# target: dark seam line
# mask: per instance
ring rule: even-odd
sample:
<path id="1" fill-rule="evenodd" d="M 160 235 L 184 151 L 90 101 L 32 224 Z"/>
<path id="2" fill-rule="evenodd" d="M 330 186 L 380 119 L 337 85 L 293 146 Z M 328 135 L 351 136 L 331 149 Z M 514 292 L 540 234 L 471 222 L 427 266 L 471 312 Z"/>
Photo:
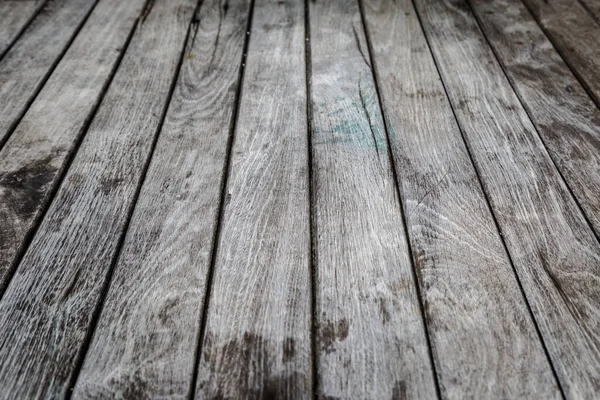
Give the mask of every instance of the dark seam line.
<path id="1" fill-rule="evenodd" d="M 70 166 L 74 157 L 102 102 L 110 84 L 114 77 L 133 35 L 134 27 L 126 40 L 121 52 L 108 76 L 107 80 L 101 90 L 96 103 L 84 121 L 79 133 L 75 139 L 74 146 L 66 153 L 65 161 L 57 173 L 57 178 L 49 191 L 45 200 L 46 206 L 42 205 L 33 220 L 13 260 L 9 266 L 7 275 L 4 281 L 0 286 L 0 300 L 1 300 L 26 252 L 34 238 L 39 228 L 40 223 L 44 218 L 53 201 L 55 195 L 62 184 L 64 177 Z"/>
<path id="2" fill-rule="evenodd" d="M 562 173 L 539 130 L 534 118 L 531 114 L 530 109 L 524 100 L 512 79 L 509 75 L 504 64 L 501 60 L 491 42 L 483 29 L 482 24 L 473 7 L 470 0 L 466 0 L 470 8 L 476 22 L 480 30 L 504 74 L 507 79 L 534 128 L 548 156 L 562 180 L 571 196 L 575 202 L 579 210 L 597 241 L 600 245 L 600 238 L 594 228 L 590 220 L 586 214 L 580 202 L 569 184 L 569 183 Z"/>
<path id="3" fill-rule="evenodd" d="M 146 0 L 146 1 L 142 10 L 141 17 L 140 15 L 139 22 L 140 24 L 144 24 L 154 5 L 155 1 L 156 0 Z"/>
<path id="4" fill-rule="evenodd" d="M 596 24 L 600 25 L 600 21 L 593 11 L 592 11 L 584 1 L 580 0 L 578 0 L 578 1 L 582 7 L 590 16 L 596 23 Z"/>
<path id="5" fill-rule="evenodd" d="M 547 149 L 546 145 L 538 130 L 536 125 L 519 93 L 506 70 L 497 53 L 486 34 L 470 0 L 466 0 L 467 3 L 482 35 L 485 39 L 495 58 L 512 88 L 532 124 L 546 151 L 550 160 L 561 177 L 572 197 L 575 201 L 586 221 L 590 224 L 582 210 L 580 205 Z M 521 292 L 546 356 L 560 392 L 563 399 L 566 398 L 564 390 L 546 344 L 524 289 L 510 253 L 503 234 L 501 233 L 501 238 L 512 267 Z M 487 192 L 484 191 L 490 210 L 498 231 L 502 232 L 500 225 L 492 208 L 490 200 L 487 197 Z M 451 103 L 451 105 L 454 114 L 454 109 Z M 458 124 L 458 118 L 455 116 Z"/>
<path id="6" fill-rule="evenodd" d="M 0 62 L 3 58 L 10 50 L 20 38 L 44 7 L 47 1 L 48 0 L 43 0 L 31 14 L 28 19 L 14 36 L 11 42 L 10 42 L 2 53 L 0 53 Z"/>
<path id="7" fill-rule="evenodd" d="M 436 395 L 438 399 L 442 399 L 439 378 L 439 374 L 436 367 L 430 332 L 424 308 L 424 299 L 421 292 L 418 276 L 414 260 L 414 255 L 409 235 L 410 235 L 403 202 L 403 195 L 395 163 L 389 131 L 389 121 L 386 115 L 380 91 L 376 60 L 375 61 L 373 46 L 364 11 L 363 1 L 359 0 L 359 6 L 362 26 L 365 34 L 371 67 L 372 75 L 377 96 L 379 108 L 384 121 L 384 128 L 386 139 L 391 170 L 398 197 L 399 208 L 402 218 L 405 235 L 404 239 L 410 255 L 411 273 L 415 285 L 418 303 L 423 325 L 429 359 L 432 370 Z"/>
<path id="8" fill-rule="evenodd" d="M 528 11 L 534 21 L 535 21 L 549 41 L 575 77 L 591 99 L 596 105 L 600 110 L 600 98 L 597 97 L 589 87 L 585 80 L 577 70 L 573 67 L 569 61 L 568 57 L 561 51 L 560 46 L 557 45 L 553 39 L 553 37 L 544 27 L 540 20 L 536 16 L 531 9 L 526 0 L 521 0 L 523 4 Z"/>
<path id="9" fill-rule="evenodd" d="M 6 143 L 12 135 L 39 94 L 66 53 L 80 32 L 99 2 L 99 0 L 96 0 L 75 30 L 71 37 L 63 48 L 58 54 L 55 59 L 32 92 L 14 121 L 3 135 L 4 137 L 0 139 L 0 152 Z"/>
<path id="10" fill-rule="evenodd" d="M 318 399 L 319 384 L 317 342 L 318 330 L 317 297 L 318 276 L 317 265 L 317 227 L 315 217 L 314 184 L 315 176 L 313 170 L 313 144 L 312 146 L 313 131 L 312 90 L 311 91 L 312 79 L 312 51 L 310 29 L 310 4 L 309 0 L 305 0 L 305 71 L 306 93 L 307 140 L 308 181 L 309 211 L 310 259 L 311 287 L 311 296 L 310 300 L 311 304 L 311 336 L 312 388 L 312 399 Z"/>
<path id="11" fill-rule="evenodd" d="M 193 371 L 188 397 L 191 400 L 195 399 L 201 353 L 203 347 L 210 307 L 210 302 L 213 285 L 214 272 L 217 258 L 226 204 L 226 193 L 231 171 L 231 167 L 233 147 L 237 125 L 239 118 L 239 111 L 241 102 L 245 72 L 245 68 L 250 41 L 254 8 L 255 1 L 251 0 L 248 13 L 242 56 L 238 76 L 238 81 L 233 112 L 233 116 L 230 124 L 226 155 L 223 174 L 221 181 L 219 208 L 218 214 L 216 220 L 216 225 L 212 243 L 212 249 L 210 260 L 209 269 L 207 273 L 204 298 L 202 308 L 200 311 L 200 323 L 195 351 Z"/>
<path id="12" fill-rule="evenodd" d="M 472 150 L 457 116 L 454 106 L 449 96 L 447 87 L 442 75 L 435 55 L 431 48 L 431 44 L 423 26 L 420 15 L 415 4 L 414 7 L 422 27 L 423 33 L 425 38 L 441 82 L 458 128 L 466 148 L 470 160 L 480 184 L 484 197 L 507 256 L 512 268 L 521 293 L 544 351 L 549 363 L 550 367 L 555 378 L 561 395 L 563 399 L 565 398 L 563 390 L 554 367 L 551 361 L 548 349 L 542 335 L 524 290 L 518 273 L 516 269 L 497 218 L 492 206 L 485 183 L 481 176 L 480 172 L 474 159 L 472 154 Z"/>
<path id="13" fill-rule="evenodd" d="M 92 317 L 83 342 L 77 353 L 75 366 L 69 380 L 69 388 L 65 396 L 65 400 L 69 400 L 71 397 L 88 351 L 92 341 L 93 335 L 100 317 L 112 280 L 113 273 L 120 258 L 123 247 L 138 200 L 147 175 L 148 169 L 151 163 L 156 147 L 169 107 L 184 58 L 185 50 L 188 42 L 193 21 L 191 21 L 181 51 L 175 73 L 172 79 L 169 91 L 164 104 L 159 123 L 155 131 L 147 158 L 142 169 L 142 172 L 128 210 L 122 230 L 119 236 L 115 251 L 112 258 L 102 286 L 98 302 L 93 312 Z M 140 24 L 140 18 L 137 19 L 136 26 Z"/>
<path id="14" fill-rule="evenodd" d="M 218 6 L 219 12 L 219 19 L 218 23 L 217 32 L 215 36 L 215 40 L 213 44 L 213 50 L 211 54 L 210 60 L 207 68 L 209 69 L 212 67 L 218 47 L 220 36 L 221 38 L 222 21 L 224 17 L 223 12 L 220 1 Z"/>

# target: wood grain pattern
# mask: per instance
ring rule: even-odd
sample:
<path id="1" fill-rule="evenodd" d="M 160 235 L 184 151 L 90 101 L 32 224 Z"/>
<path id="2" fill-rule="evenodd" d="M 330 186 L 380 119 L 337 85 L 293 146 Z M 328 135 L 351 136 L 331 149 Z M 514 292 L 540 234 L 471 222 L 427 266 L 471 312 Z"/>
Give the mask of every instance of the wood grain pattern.
<path id="1" fill-rule="evenodd" d="M 541 141 L 481 32 L 467 4 L 460 0 L 419 0 L 417 7 L 451 101 L 489 198 L 511 256 L 565 394 L 571 398 L 593 398 L 600 390 L 600 308 L 600 246 L 549 157 Z"/>
<path id="2" fill-rule="evenodd" d="M 195 5 L 195 0 L 155 0 L 145 11 L 122 63 L 54 200 L 0 303 L 0 375 L 1 399 L 65 397 L 74 376 L 106 283 L 155 139 L 181 57 Z"/>
<path id="3" fill-rule="evenodd" d="M 391 144 L 403 200 L 409 234 L 421 288 L 442 397 L 452 399 L 560 398 L 552 371 L 490 212 L 473 166 L 470 160 L 411 1 L 364 0 L 364 15 L 373 50 L 374 64 L 390 134 Z"/>
<path id="4" fill-rule="evenodd" d="M 88 21 L 26 113 L 10 138 L 0 152 L 0 241 L 0 294 L 6 286 L 30 235 L 38 224 L 40 216 L 46 208 L 88 122 L 99 103 L 129 36 L 146 0 L 139 0 L 123 2 L 118 0 L 102 0 L 92 13 Z"/>
<path id="5" fill-rule="evenodd" d="M 0 146 L 4 144 L 10 133 L 31 103 L 74 36 L 95 4 L 98 0 L 55 0 L 46 3 L 41 11 L 23 33 L 18 41 L 5 55 L 0 62 Z"/>
<path id="6" fill-rule="evenodd" d="M 580 203 L 597 234 L 600 234 L 600 111 L 593 102 L 520 1 L 516 0 L 471 0 L 475 13 L 480 20 L 483 29 L 537 129 L 552 158 Z"/>
<path id="7" fill-rule="evenodd" d="M 374 83 L 357 0 L 310 2 L 311 86 L 314 233 L 316 279 L 317 353 L 319 383 L 318 396 L 330 398 L 436 398 L 436 391 L 430 356 L 403 224 L 401 210 L 390 162 L 386 136 Z"/>
<path id="8" fill-rule="evenodd" d="M 191 388 L 200 320 L 218 213 L 230 132 L 250 4 L 250 0 L 210 0 L 203 3 L 198 13 L 199 27 L 191 34 L 195 39 L 189 44 L 176 88 L 114 274 L 104 307 L 74 393 L 74 398 L 123 398 L 135 393 L 136 398 L 185 398 Z"/>
<path id="9" fill-rule="evenodd" d="M 595 20 L 596 22 L 600 24 L 600 2 L 597 0 L 578 0 L 581 4 L 591 15 Z"/>
<path id="10" fill-rule="evenodd" d="M 22 32 L 43 4 L 45 0 L 0 0 L 0 60 L 6 51 L 14 42 Z"/>
<path id="11" fill-rule="evenodd" d="M 310 287 L 310 256 L 306 95 L 303 2 L 296 1 L 256 0 L 228 180 L 205 332 L 201 351 L 196 398 L 309 398 L 311 394 Z"/>
<path id="12" fill-rule="evenodd" d="M 596 104 L 600 106 L 600 47 L 597 40 L 600 36 L 600 26 L 584 8 L 577 1 L 565 0 L 522 0 L 564 59 L 593 98 Z"/>

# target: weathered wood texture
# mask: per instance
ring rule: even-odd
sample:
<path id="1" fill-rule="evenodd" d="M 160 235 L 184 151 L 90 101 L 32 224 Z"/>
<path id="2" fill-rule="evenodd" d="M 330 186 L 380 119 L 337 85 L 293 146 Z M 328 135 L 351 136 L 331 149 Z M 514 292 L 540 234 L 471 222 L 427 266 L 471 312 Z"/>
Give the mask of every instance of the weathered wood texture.
<path id="1" fill-rule="evenodd" d="M 84 27 L 24 116 L 12 135 L 0 152 L 0 252 L 0 294 L 5 287 L 28 240 L 59 181 L 80 137 L 84 132 L 90 118 L 96 108 L 116 66 L 119 58 L 144 4 L 145 0 L 126 1 L 110 0 L 101 0 Z"/>
<path id="2" fill-rule="evenodd" d="M 593 102 L 523 5 L 520 0 L 471 0 L 472 5 L 484 31 L 488 38 L 523 104 L 535 125 L 552 158 L 580 203 L 597 234 L 600 234 L 600 110 Z"/>
<path id="3" fill-rule="evenodd" d="M 417 7 L 451 101 L 502 232 L 562 387 L 568 398 L 593 398 L 600 390 L 600 310 L 597 306 L 600 301 L 600 246 L 548 155 L 541 141 L 481 32 L 467 4 L 461 0 L 451 1 L 419 0 Z"/>
<path id="4" fill-rule="evenodd" d="M 595 20 L 596 22 L 600 24 L 600 2 L 597 0 L 578 0 L 581 4 L 591 15 Z"/>
<path id="5" fill-rule="evenodd" d="M 0 0 L 0 58 L 15 41 L 43 4 L 45 0 Z"/>
<path id="6" fill-rule="evenodd" d="M 318 396 L 325 398 L 436 398 L 435 383 L 417 290 L 403 225 L 401 210 L 390 161 L 386 136 L 375 87 L 357 0 L 310 1 L 311 88 L 314 249 L 315 253 L 316 285 Z"/>
<path id="7" fill-rule="evenodd" d="M 374 66 L 381 94 L 406 215 L 406 220 L 425 307 L 431 341 L 442 397 L 452 399 L 560 397 L 551 369 L 474 170 L 411 1 L 364 0 L 364 14 L 373 52 Z"/>
<path id="8" fill-rule="evenodd" d="M 13 128 L 31 103 L 76 33 L 95 4 L 97 0 L 55 0 L 46 3 L 41 11 L 22 34 L 19 40 L 5 55 L 0 62 L 0 128 L 0 146 L 4 144 Z"/>
<path id="9" fill-rule="evenodd" d="M 195 6 L 195 0 L 156 0 L 145 11 L 122 63 L 53 202 L 0 303 L 0 375 L 1 399 L 65 397 L 84 351 L 101 298 L 139 187 L 184 48 L 184 44 Z"/>
<path id="10" fill-rule="evenodd" d="M 522 0 L 567 63 L 593 98 L 597 105 L 600 105 L 600 47 L 597 42 L 600 35 L 600 26 L 584 8 L 575 0 Z"/>
<path id="11" fill-rule="evenodd" d="M 258 0 L 255 7 L 238 119 L 234 140 L 210 300 L 200 358 L 196 397 L 201 398 L 309 398 L 311 393 L 311 357 L 310 250 L 306 97 L 303 1 Z"/>
<path id="12" fill-rule="evenodd" d="M 221 191 L 240 69 L 250 0 L 210 0 L 203 3 L 198 14 L 199 24 L 188 47 L 177 85 L 128 232 L 104 307 L 74 393 L 74 398 L 123 398 L 135 393 L 136 398 L 185 398 L 191 388 L 195 361 L 194 349 L 198 341 L 200 319 L 219 208 Z"/>

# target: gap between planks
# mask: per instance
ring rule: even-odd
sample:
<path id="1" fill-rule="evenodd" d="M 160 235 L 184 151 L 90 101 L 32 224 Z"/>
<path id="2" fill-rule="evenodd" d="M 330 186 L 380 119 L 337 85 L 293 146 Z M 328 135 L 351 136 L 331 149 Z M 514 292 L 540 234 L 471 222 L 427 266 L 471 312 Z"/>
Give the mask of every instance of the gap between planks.
<path id="1" fill-rule="evenodd" d="M 433 349 L 431 341 L 431 330 L 424 309 L 424 298 L 418 277 L 418 274 L 414 259 L 415 255 L 409 235 L 408 221 L 404 202 L 405 198 L 401 187 L 396 164 L 396 160 L 393 153 L 393 146 L 391 140 L 389 121 L 384 108 L 379 79 L 375 70 L 376 61 L 374 57 L 373 43 L 366 22 L 364 8 L 364 0 L 357 0 L 359 9 L 361 25 L 366 39 L 370 73 L 373 80 L 377 98 L 377 103 L 383 119 L 383 125 L 387 146 L 387 151 L 390 162 L 392 175 L 395 188 L 398 197 L 399 207 L 403 225 L 402 227 L 405 233 L 405 241 L 407 246 L 413 279 L 415 284 L 419 307 L 420 312 L 424 329 L 430 365 L 433 373 L 434 389 L 438 399 L 442 399 L 440 385 L 438 367 L 434 359 Z"/>
<path id="2" fill-rule="evenodd" d="M 211 294 L 217 253 L 221 237 L 221 228 L 223 221 L 223 216 L 226 199 L 227 184 L 229 179 L 234 139 L 239 113 L 248 48 L 251 37 L 254 8 L 256 0 L 250 0 L 250 5 L 248 17 L 246 25 L 246 32 L 244 41 L 242 58 L 240 62 L 234 105 L 233 116 L 229 131 L 224 172 L 224 176 L 221 185 L 216 228 L 213 236 L 209 267 L 206 280 L 206 285 L 202 309 L 201 311 L 199 332 L 196 346 L 194 350 L 194 363 L 192 379 L 190 387 L 190 400 L 195 400 L 196 396 L 196 389 L 201 355 L 203 346 Z"/>
<path id="3" fill-rule="evenodd" d="M 196 0 L 196 7 L 192 15 L 194 16 L 189 25 L 175 71 L 156 131 L 150 146 L 149 155 L 143 168 L 141 174 L 139 181 L 132 198 L 131 205 L 127 213 L 122 231 L 119 237 L 113 257 L 110 262 L 110 266 L 96 307 L 90 323 L 90 327 L 82 345 L 82 350 L 80 353 L 70 381 L 66 399 L 69 400 L 73 394 L 87 355 L 111 285 L 114 272 L 116 265 L 120 259 L 124 243 L 130 228 L 131 220 L 136 208 L 142 188 L 145 182 L 149 167 L 152 161 L 156 148 L 181 70 L 184 59 L 189 43 L 194 41 L 198 22 L 195 17 L 200 7 L 204 0 Z M 151 9 L 155 0 L 146 0 L 142 13 L 137 19 L 136 26 L 131 33 L 126 48 L 128 47 L 138 25 L 144 21 Z M 124 50 L 122 57 L 126 54 Z"/>
<path id="4" fill-rule="evenodd" d="M 28 2 L 37 3 L 39 4 L 31 4 L 34 6 L 33 10 L 27 8 L 15 10 L 14 8 L 8 12 L 12 11 L 17 13 L 22 12 L 21 17 L 17 17 L 17 21 L 12 20 L 16 26 L 12 33 L 7 27 L 5 32 L 0 32 L 0 62 L 4 56 L 20 38 L 29 25 L 43 8 L 47 0 L 26 0 L 17 5 L 20 7 L 28 7 Z M 15 5 L 6 3 L 0 5 L 0 11 L 4 10 L 4 7 L 15 7 Z"/>

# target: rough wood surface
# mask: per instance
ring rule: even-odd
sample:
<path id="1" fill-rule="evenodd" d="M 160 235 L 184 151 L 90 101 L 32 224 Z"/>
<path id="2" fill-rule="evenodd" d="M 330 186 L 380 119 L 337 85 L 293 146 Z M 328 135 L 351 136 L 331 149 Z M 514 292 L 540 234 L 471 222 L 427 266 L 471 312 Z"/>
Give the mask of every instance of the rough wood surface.
<path id="1" fill-rule="evenodd" d="M 23 31 L 39 9 L 43 4 L 45 0 L 0 0 L 0 58 Z"/>
<path id="2" fill-rule="evenodd" d="M 22 116 L 52 70 L 93 7 L 97 0 L 55 0 L 46 3 L 41 11 L 22 34 L 19 40 L 5 55 L 0 62 L 0 147 L 4 144 L 13 128 Z"/>
<path id="3" fill-rule="evenodd" d="M 474 10 L 489 40 L 549 151 L 550 155 L 560 170 L 594 228 L 597 234 L 600 234 L 600 110 L 593 102 L 523 5 L 520 0 L 471 0 Z"/>
<path id="4" fill-rule="evenodd" d="M 554 377 L 478 180 L 473 165 L 470 160 L 411 1 L 364 0 L 364 14 L 373 51 L 374 64 L 390 134 L 391 144 L 406 214 L 407 225 L 422 293 L 442 398 L 450 399 L 533 398 L 560 398 Z"/>
<path id="5" fill-rule="evenodd" d="M 155 0 L 145 11 L 122 63 L 53 202 L 0 303 L 0 376 L 1 398 L 56 398 L 65 396 L 74 377 L 92 326 L 125 227 L 169 96 L 195 6 L 195 0 Z"/>
<path id="6" fill-rule="evenodd" d="M 600 390 L 600 310 L 597 306 L 600 301 L 600 245 L 549 157 L 541 141 L 481 32 L 467 4 L 461 0 L 419 0 L 417 7 L 451 101 L 511 256 L 565 394 L 573 398 L 593 398 Z"/>
<path id="7" fill-rule="evenodd" d="M 304 31 L 304 7 L 301 1 L 257 0 L 255 7 L 228 180 L 205 331 L 202 343 L 196 398 L 307 398 L 311 396 L 312 381 L 310 333 L 311 320 L 308 164 Z"/>
<path id="8" fill-rule="evenodd" d="M 325 398 L 373 398 L 386 399 L 402 397 L 424 399 L 436 397 L 435 383 L 417 290 L 403 225 L 401 210 L 390 162 L 386 136 L 374 83 L 357 0 L 310 2 L 311 90 L 312 130 L 313 211 L 316 281 L 318 396 Z"/>
<path id="9" fill-rule="evenodd" d="M 597 42 L 600 35 L 600 26 L 584 8 L 576 0 L 522 0 L 567 63 L 593 98 L 596 104 L 600 106 L 600 47 Z"/>
<path id="10" fill-rule="evenodd" d="M 0 252 L 0 295 L 9 280 L 16 263 L 58 183 L 81 135 L 98 104 L 130 34 L 146 0 L 139 0 L 123 2 L 119 0 L 101 0 L 84 27 L 24 116 L 10 138 L 0 152 Z"/>
<path id="11" fill-rule="evenodd" d="M 104 307 L 74 393 L 74 398 L 123 398 L 135 393 L 136 398 L 185 398 L 191 388 L 195 359 L 194 349 L 198 341 L 201 314 L 218 213 L 230 132 L 244 44 L 250 0 L 210 0 L 203 3 L 198 14 L 199 25 L 196 32 L 190 33 L 195 40 L 189 44 L 176 88 L 114 274 Z"/>
<path id="12" fill-rule="evenodd" d="M 600 2 L 597 0 L 578 0 L 584 8 L 588 11 L 598 24 L 600 24 Z"/>

